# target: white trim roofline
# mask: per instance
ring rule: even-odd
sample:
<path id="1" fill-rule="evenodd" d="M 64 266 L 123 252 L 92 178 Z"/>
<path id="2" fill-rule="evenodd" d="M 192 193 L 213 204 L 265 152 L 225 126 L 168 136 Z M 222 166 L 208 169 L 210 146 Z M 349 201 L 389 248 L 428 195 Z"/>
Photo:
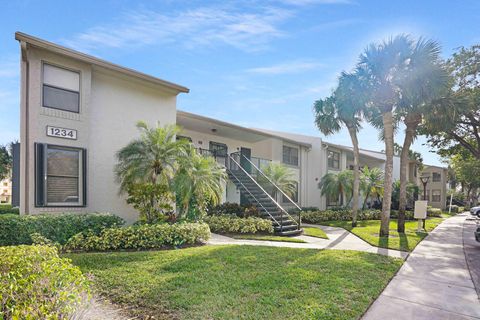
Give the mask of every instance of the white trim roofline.
<path id="1" fill-rule="evenodd" d="M 88 63 L 125 74 L 134 77 L 165 87 L 179 93 L 188 93 L 189 89 L 183 86 L 158 78 L 152 76 L 138 71 L 115 64 L 75 50 L 70 49 L 48 41 L 20 32 L 15 32 L 15 38 L 16 40 L 27 44 L 66 56 Z"/>
<path id="2" fill-rule="evenodd" d="M 309 143 L 307 143 L 286 138 L 280 135 L 276 135 L 271 133 L 255 129 L 245 127 L 231 123 L 208 117 L 184 111 L 178 110 L 177 108 L 177 115 L 195 119 L 205 121 L 211 122 L 218 125 L 234 128 L 240 130 L 268 137 L 277 138 L 287 142 L 303 146 L 309 148 L 313 146 Z"/>

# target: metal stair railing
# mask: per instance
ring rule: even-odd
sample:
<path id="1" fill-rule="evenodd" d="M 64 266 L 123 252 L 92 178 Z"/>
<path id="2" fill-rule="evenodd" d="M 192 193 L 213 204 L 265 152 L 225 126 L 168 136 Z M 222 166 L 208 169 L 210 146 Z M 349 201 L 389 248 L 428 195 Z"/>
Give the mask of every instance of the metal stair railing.
<path id="1" fill-rule="evenodd" d="M 297 224 L 298 229 L 300 229 L 299 224 L 288 213 L 266 190 L 248 173 L 232 156 L 233 155 L 228 155 L 229 164 L 228 167 L 232 172 L 232 166 L 231 162 L 235 163 L 235 167 L 240 169 L 244 173 L 255 183 L 257 187 L 259 187 L 264 194 L 268 196 L 273 203 L 280 209 L 281 213 L 281 233 L 283 230 L 283 216 L 284 214 L 294 222 Z"/>
<path id="2" fill-rule="evenodd" d="M 232 171 L 233 170 L 229 170 L 230 174 L 232 174 L 236 180 L 240 183 L 244 190 L 249 193 L 250 196 L 261 206 L 270 217 L 277 225 L 281 227 L 281 225 L 273 216 L 261 203 L 250 191 L 241 181 Z"/>
<path id="3" fill-rule="evenodd" d="M 301 226 L 301 212 L 302 210 L 300 206 L 296 203 L 284 192 L 267 176 L 266 176 L 264 172 L 259 168 L 249 159 L 245 156 L 246 155 L 241 154 L 242 157 L 250 163 L 250 165 L 254 167 L 256 171 L 262 175 L 273 187 L 277 190 L 291 203 L 298 209 L 298 226 L 299 230 Z M 291 216 L 290 219 L 294 220 Z M 257 176 L 258 178 L 258 173 Z"/>

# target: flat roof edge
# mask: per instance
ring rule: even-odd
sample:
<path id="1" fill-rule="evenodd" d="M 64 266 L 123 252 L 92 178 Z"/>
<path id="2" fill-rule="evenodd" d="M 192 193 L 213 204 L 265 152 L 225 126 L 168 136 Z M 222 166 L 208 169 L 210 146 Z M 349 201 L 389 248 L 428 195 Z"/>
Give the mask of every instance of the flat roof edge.
<path id="1" fill-rule="evenodd" d="M 31 45 L 48 50 L 96 65 L 125 74 L 160 85 L 179 92 L 188 93 L 189 89 L 188 88 L 144 73 L 103 60 L 87 54 L 50 42 L 21 32 L 15 32 L 15 39 L 18 41 L 22 41 Z"/>

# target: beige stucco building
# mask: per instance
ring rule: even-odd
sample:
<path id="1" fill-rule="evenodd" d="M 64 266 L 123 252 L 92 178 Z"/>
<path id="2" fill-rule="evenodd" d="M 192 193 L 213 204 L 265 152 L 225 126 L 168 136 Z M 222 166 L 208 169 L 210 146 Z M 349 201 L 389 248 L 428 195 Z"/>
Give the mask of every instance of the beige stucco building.
<path id="1" fill-rule="evenodd" d="M 0 181 L 0 204 L 10 204 L 12 199 L 12 181 L 9 177 Z"/>
<path id="2" fill-rule="evenodd" d="M 115 153 L 139 135 L 135 124 L 141 119 L 152 125 L 178 124 L 182 129 L 181 138 L 188 139 L 202 154 L 212 155 L 231 172 L 232 162 L 238 160 L 241 167 L 242 180 L 231 176 L 225 186 L 223 201 L 230 202 L 251 201 L 255 194 L 245 189 L 241 182 L 270 162 L 282 163 L 290 168 L 296 181 L 296 193 L 290 198 L 282 195 L 277 199 L 269 199 L 265 206 L 276 206 L 281 210 L 297 206 L 325 208 L 342 204 L 322 196 L 318 187 L 319 180 L 328 172 L 338 172 L 353 167 L 353 153 L 351 147 L 328 143 L 318 137 L 248 128 L 177 109 L 177 95 L 189 91 L 186 87 L 138 72 L 22 33 L 16 33 L 16 39 L 20 42 L 21 54 L 21 94 L 20 117 L 19 205 L 21 214 L 33 214 L 49 212 L 112 212 L 133 223 L 137 218 L 137 212 L 125 202 L 125 195 L 120 195 L 114 172 Z M 381 152 L 360 150 L 360 166 L 384 168 L 386 156 Z M 399 157 L 394 157 L 394 179 L 399 179 Z M 437 186 L 432 184 L 432 197 L 436 198 Z M 244 161 L 248 170 L 242 173 Z"/>
<path id="3" fill-rule="evenodd" d="M 448 174 L 448 169 L 443 167 L 436 166 L 430 165 L 424 165 L 423 169 L 418 176 L 417 182 L 419 187 L 419 194 L 420 198 L 424 199 L 424 190 L 423 185 L 421 179 L 423 178 L 427 181 L 426 188 L 426 195 L 425 200 L 429 201 L 429 205 L 435 208 L 445 209 L 447 206 L 447 196 Z"/>

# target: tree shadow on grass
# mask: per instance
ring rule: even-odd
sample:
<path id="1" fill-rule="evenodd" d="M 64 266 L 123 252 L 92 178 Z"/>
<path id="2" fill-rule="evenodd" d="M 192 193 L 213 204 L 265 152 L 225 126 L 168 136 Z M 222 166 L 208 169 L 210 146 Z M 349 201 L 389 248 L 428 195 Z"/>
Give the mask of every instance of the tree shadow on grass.
<path id="1" fill-rule="evenodd" d="M 399 233 L 400 243 L 400 248 L 398 249 L 406 251 L 410 251 L 410 249 L 407 235 L 404 233 Z"/>

